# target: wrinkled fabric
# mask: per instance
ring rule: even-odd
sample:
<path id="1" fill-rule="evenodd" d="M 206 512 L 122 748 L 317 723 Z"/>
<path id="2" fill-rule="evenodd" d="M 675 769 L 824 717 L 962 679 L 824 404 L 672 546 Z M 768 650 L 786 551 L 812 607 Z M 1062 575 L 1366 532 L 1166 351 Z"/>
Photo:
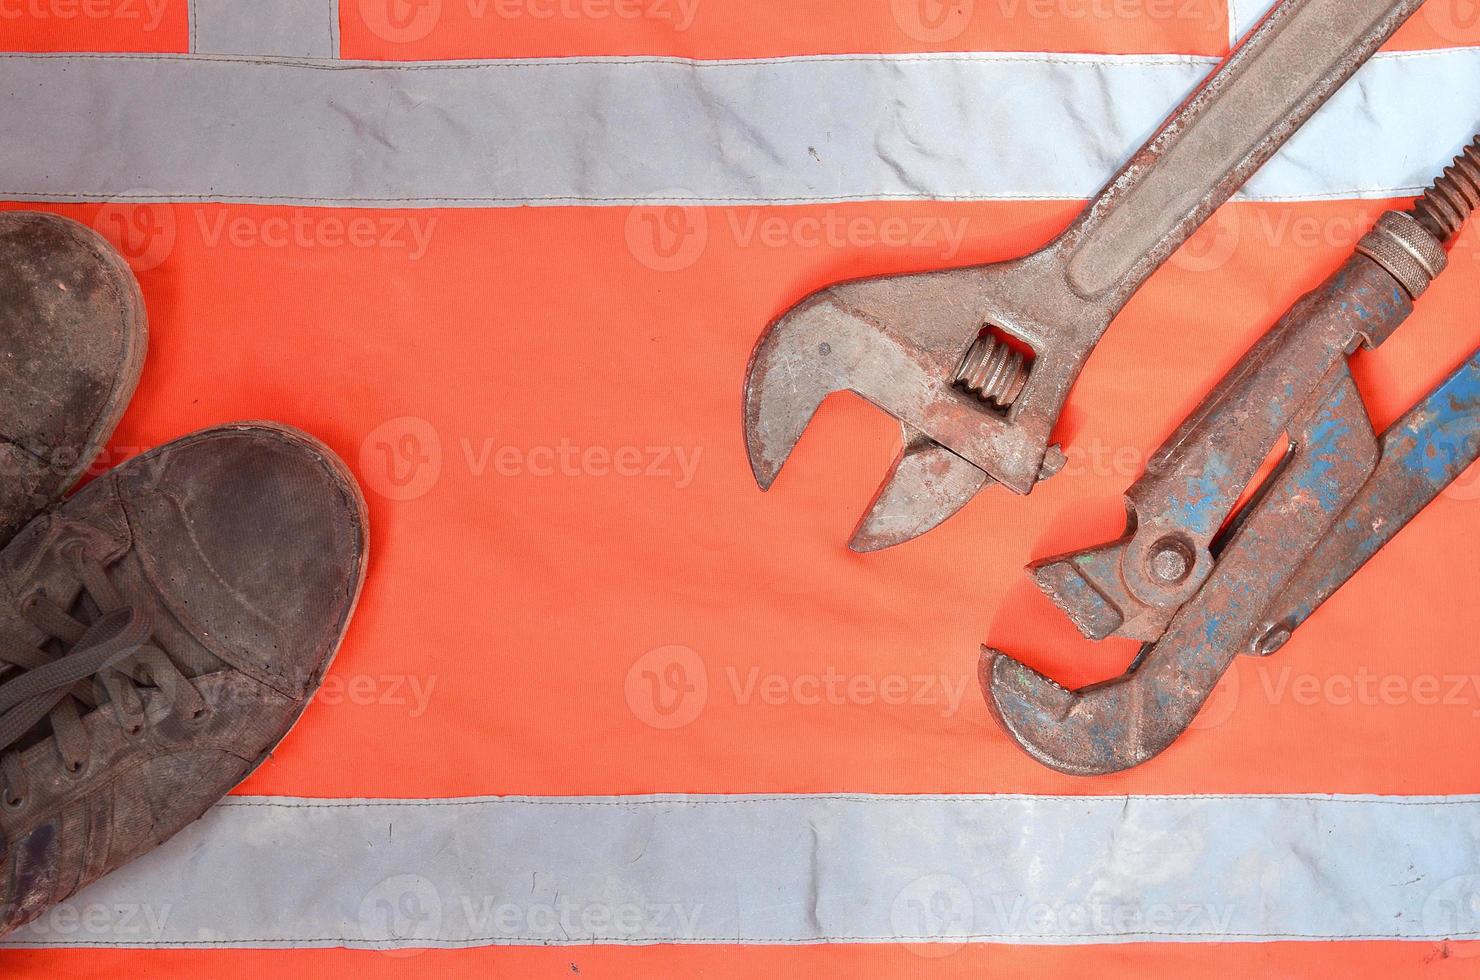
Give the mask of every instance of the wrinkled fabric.
<path id="1" fill-rule="evenodd" d="M 49 56 L 0 57 L 0 117 L 29 136 L 0 146 L 1 198 L 36 200 L 97 227 L 131 258 L 149 304 L 156 344 L 140 394 L 105 456 L 113 462 L 211 422 L 268 415 L 321 434 L 354 467 L 371 503 L 373 571 L 344 651 L 293 739 L 227 804 L 168 848 L 102 882 L 0 954 L 7 976 L 311 976 L 752 976 L 1407 975 L 1428 964 L 1463 972 L 1474 952 L 1474 808 L 1476 479 L 1463 477 L 1270 660 L 1238 662 L 1186 738 L 1142 771 L 1088 782 L 1050 773 L 1016 750 L 989 718 L 975 681 L 980 644 L 1003 647 L 1072 685 L 1121 672 L 1136 650 L 1084 642 L 1022 574 L 1028 561 L 1114 539 L 1124 530 L 1123 494 L 1155 448 L 1266 326 L 1340 263 L 1381 211 L 1429 179 L 1472 134 L 1478 72 L 1462 6 L 1431 0 L 1398 39 L 1138 295 L 1088 363 L 1059 430 L 1069 465 L 1027 499 L 989 491 L 932 535 L 880 556 L 850 555 L 844 542 L 896 452 L 897 428 L 855 398 L 829 400 L 771 493 L 756 490 L 739 425 L 745 362 L 766 323 L 809 291 L 843 278 L 1007 259 L 1043 245 L 1214 63 L 1260 3 L 1118 4 L 949 4 L 716 1 L 623 19 L 584 7 L 354 0 L 340 5 L 340 61 L 292 61 L 322 39 L 321 20 L 286 35 L 259 19 L 209 55 L 175 11 L 155 35 L 90 24 L 48 27 Z M 1474 352 L 1475 249 L 1469 232 L 1411 323 L 1352 368 L 1380 428 Z"/>

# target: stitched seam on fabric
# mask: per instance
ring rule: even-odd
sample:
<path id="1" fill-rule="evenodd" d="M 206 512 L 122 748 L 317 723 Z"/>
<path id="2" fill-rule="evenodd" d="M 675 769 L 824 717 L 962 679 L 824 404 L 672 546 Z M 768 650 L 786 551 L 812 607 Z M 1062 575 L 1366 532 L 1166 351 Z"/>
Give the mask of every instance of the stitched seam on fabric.
<path id="1" fill-rule="evenodd" d="M 850 936 L 737 938 L 733 936 L 709 936 L 634 940 L 629 942 L 584 939 L 579 941 L 557 942 L 538 936 L 491 936 L 433 942 L 432 948 L 483 945 L 587 946 L 594 945 L 686 945 L 712 943 L 731 945 L 819 945 L 839 943 L 906 943 L 996 941 L 1007 943 L 1022 942 L 1044 944 L 1045 937 L 1040 934 L 989 934 L 960 935 L 860 935 Z M 1142 932 L 1054 934 L 1053 939 L 1131 939 L 1141 937 L 1184 939 L 1298 940 L 1317 941 L 1357 940 L 1409 942 L 1429 942 L 1480 938 L 1480 932 L 1404 935 L 1368 933 L 1276 933 Z M 218 948 L 271 945 L 294 948 L 307 944 L 363 944 L 367 941 L 361 936 L 328 936 L 293 939 L 251 938 L 224 943 L 217 941 L 129 941 L 81 943 L 58 947 L 42 942 L 7 941 L 7 945 L 14 947 L 75 948 L 119 948 L 126 947 L 159 948 L 204 946 Z M 403 947 L 388 946 L 383 948 L 424 948 L 414 940 Z"/>
<path id="2" fill-rule="evenodd" d="M 629 801 L 609 800 L 549 800 L 514 798 L 381 801 L 286 801 L 223 799 L 217 807 L 303 809 L 448 808 L 476 806 L 561 806 L 594 807 L 672 806 L 677 808 L 703 806 L 736 806 L 757 803 L 790 802 L 873 802 L 931 804 L 947 803 L 964 805 L 1015 802 L 1111 803 L 1121 806 L 1131 802 L 1214 801 L 1241 801 L 1260 802 L 1281 801 L 1329 804 L 1436 807 L 1445 806 L 1480 806 L 1480 799 L 1430 800 L 1409 800 L 1384 798 L 1358 799 L 1338 797 L 1329 798 L 1295 795 L 1178 795 L 1125 797 L 1073 796 L 932 797 L 926 796 L 839 796 L 820 794 L 746 797 L 734 799 L 696 799 L 692 800 L 635 798 Z"/>
<path id="3" fill-rule="evenodd" d="M 158 203 L 302 202 L 348 206 L 382 204 L 514 204 L 536 202 L 572 205 L 632 206 L 655 203 L 700 207 L 769 206 L 805 206 L 830 203 L 878 201 L 988 203 L 1003 201 L 1081 202 L 1087 199 L 1036 194 L 960 195 L 922 195 L 889 192 L 821 197 L 726 198 L 722 197 L 585 197 L 564 195 L 495 197 L 484 196 L 472 197 L 332 197 L 305 195 L 195 194 L 106 194 L 0 190 L 0 200 L 31 198 L 64 201 L 146 201 Z M 1270 203 L 1339 200 L 1371 200 L 1368 195 L 1397 198 L 1421 192 L 1422 186 L 1355 188 L 1351 189 L 1298 195 L 1278 195 L 1236 198 L 1232 203 Z"/>
<path id="4" fill-rule="evenodd" d="M 917 63 L 1041 64 L 1103 68 L 1118 66 L 1149 67 L 1179 67 L 1189 65 L 1216 65 L 1222 60 L 1214 57 L 1167 55 L 1153 59 L 1114 55 L 1090 55 L 1067 57 L 1053 52 L 1031 57 L 1019 53 L 965 52 L 929 56 L 907 55 L 829 55 L 763 59 L 704 60 L 677 58 L 588 58 L 492 59 L 474 62 L 459 61 L 406 63 L 354 61 L 337 64 L 317 63 L 303 59 L 242 57 L 208 54 L 146 55 L 102 52 L 59 53 L 2 52 L 0 58 L 42 61 L 102 60 L 141 63 L 174 63 L 213 62 L 322 71 L 440 71 L 579 66 L 634 66 L 663 65 L 699 69 L 750 67 L 791 64 L 860 63 L 880 64 Z M 1480 52 L 1480 47 L 1453 47 L 1449 48 L 1380 52 L 1371 61 L 1390 61 L 1457 56 L 1461 53 Z"/>
<path id="5" fill-rule="evenodd" d="M 1119 66 L 1144 67 L 1176 67 L 1218 64 L 1220 59 L 1171 55 L 1149 60 L 1117 55 L 1068 57 L 1047 54 L 1041 57 L 986 52 L 928 56 L 903 55 L 897 56 L 832 55 L 766 59 L 699 60 L 670 57 L 629 58 L 616 57 L 606 58 L 490 59 L 478 61 L 416 62 L 411 63 L 351 61 L 340 64 L 316 63 L 305 59 L 239 56 L 209 53 L 155 55 L 99 52 L 57 53 L 0 52 L 0 58 L 40 61 L 117 61 L 127 63 L 216 63 L 326 71 L 430 71 L 607 66 L 665 66 L 707 69 L 799 64 L 864 63 L 884 65 L 902 63 L 1041 64 L 1095 68 Z"/>

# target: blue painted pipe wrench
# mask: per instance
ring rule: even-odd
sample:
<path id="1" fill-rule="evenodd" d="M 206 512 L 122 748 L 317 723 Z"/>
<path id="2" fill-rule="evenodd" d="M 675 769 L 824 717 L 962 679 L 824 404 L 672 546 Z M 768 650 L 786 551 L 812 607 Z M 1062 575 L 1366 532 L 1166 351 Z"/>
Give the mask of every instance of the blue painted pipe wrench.
<path id="1" fill-rule="evenodd" d="M 1149 462 L 1146 472 L 1128 491 L 1128 528 L 1117 542 L 1036 563 L 1031 570 L 1039 586 L 1093 640 L 1117 635 L 1146 644 L 1124 677 L 1072 693 L 999 650 L 986 649 L 979 673 L 990 708 L 1012 739 L 1037 760 L 1066 774 L 1091 775 L 1125 770 L 1157 756 L 1184 732 L 1237 655 L 1273 655 L 1314 611 L 1480 456 L 1480 351 L 1378 439 L 1348 368 L 1347 356 L 1382 343 L 1414 311 L 1414 303 L 1448 263 L 1446 247 L 1480 203 L 1480 142 L 1478 137 L 1409 212 L 1386 212 L 1336 274 L 1302 300 L 1248 352 Z M 1278 468 L 1249 495 L 1258 472 L 1284 439 L 1288 447 Z"/>

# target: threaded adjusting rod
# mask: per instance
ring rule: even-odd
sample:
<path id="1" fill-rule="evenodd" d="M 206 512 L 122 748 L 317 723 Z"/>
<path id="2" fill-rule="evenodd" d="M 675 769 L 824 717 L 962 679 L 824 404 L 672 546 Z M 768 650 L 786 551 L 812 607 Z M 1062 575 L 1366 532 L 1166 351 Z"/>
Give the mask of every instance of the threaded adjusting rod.
<path id="1" fill-rule="evenodd" d="M 1418 201 L 1409 213 L 1432 235 L 1441 242 L 1446 242 L 1457 234 L 1466 220 L 1480 205 L 1480 135 L 1463 151 Z"/>
<path id="2" fill-rule="evenodd" d="M 1402 286 L 1416 300 L 1448 265 L 1447 243 L 1458 234 L 1465 221 L 1480 205 L 1480 136 L 1455 159 L 1408 212 L 1386 212 L 1359 245 L 1357 251 L 1383 266 Z"/>
<path id="3" fill-rule="evenodd" d="M 1003 410 L 1011 408 L 1021 395 L 1028 381 L 1030 367 L 1024 354 L 1000 338 L 989 326 L 983 330 L 960 364 L 953 381 L 982 401 Z"/>

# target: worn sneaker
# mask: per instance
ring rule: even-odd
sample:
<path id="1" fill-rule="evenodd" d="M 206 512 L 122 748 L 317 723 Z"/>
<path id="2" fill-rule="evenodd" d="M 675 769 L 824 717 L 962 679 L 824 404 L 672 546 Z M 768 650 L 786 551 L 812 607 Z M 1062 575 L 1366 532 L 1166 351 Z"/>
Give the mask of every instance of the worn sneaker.
<path id="1" fill-rule="evenodd" d="M 122 257 L 105 241 L 87 227 L 54 215 L 30 212 L 0 212 L 0 545 L 77 483 L 112 433 L 139 380 L 147 345 L 146 317 L 138 284 Z"/>
<path id="2" fill-rule="evenodd" d="M 296 431 L 266 423 L 244 423 L 197 433 L 138 457 L 97 480 L 25 528 L 0 554 L 0 935 L 26 923 L 95 880 L 153 849 L 199 817 L 265 760 L 302 713 L 342 640 L 365 576 L 368 532 L 363 498 L 345 465 L 327 447 Z"/>

